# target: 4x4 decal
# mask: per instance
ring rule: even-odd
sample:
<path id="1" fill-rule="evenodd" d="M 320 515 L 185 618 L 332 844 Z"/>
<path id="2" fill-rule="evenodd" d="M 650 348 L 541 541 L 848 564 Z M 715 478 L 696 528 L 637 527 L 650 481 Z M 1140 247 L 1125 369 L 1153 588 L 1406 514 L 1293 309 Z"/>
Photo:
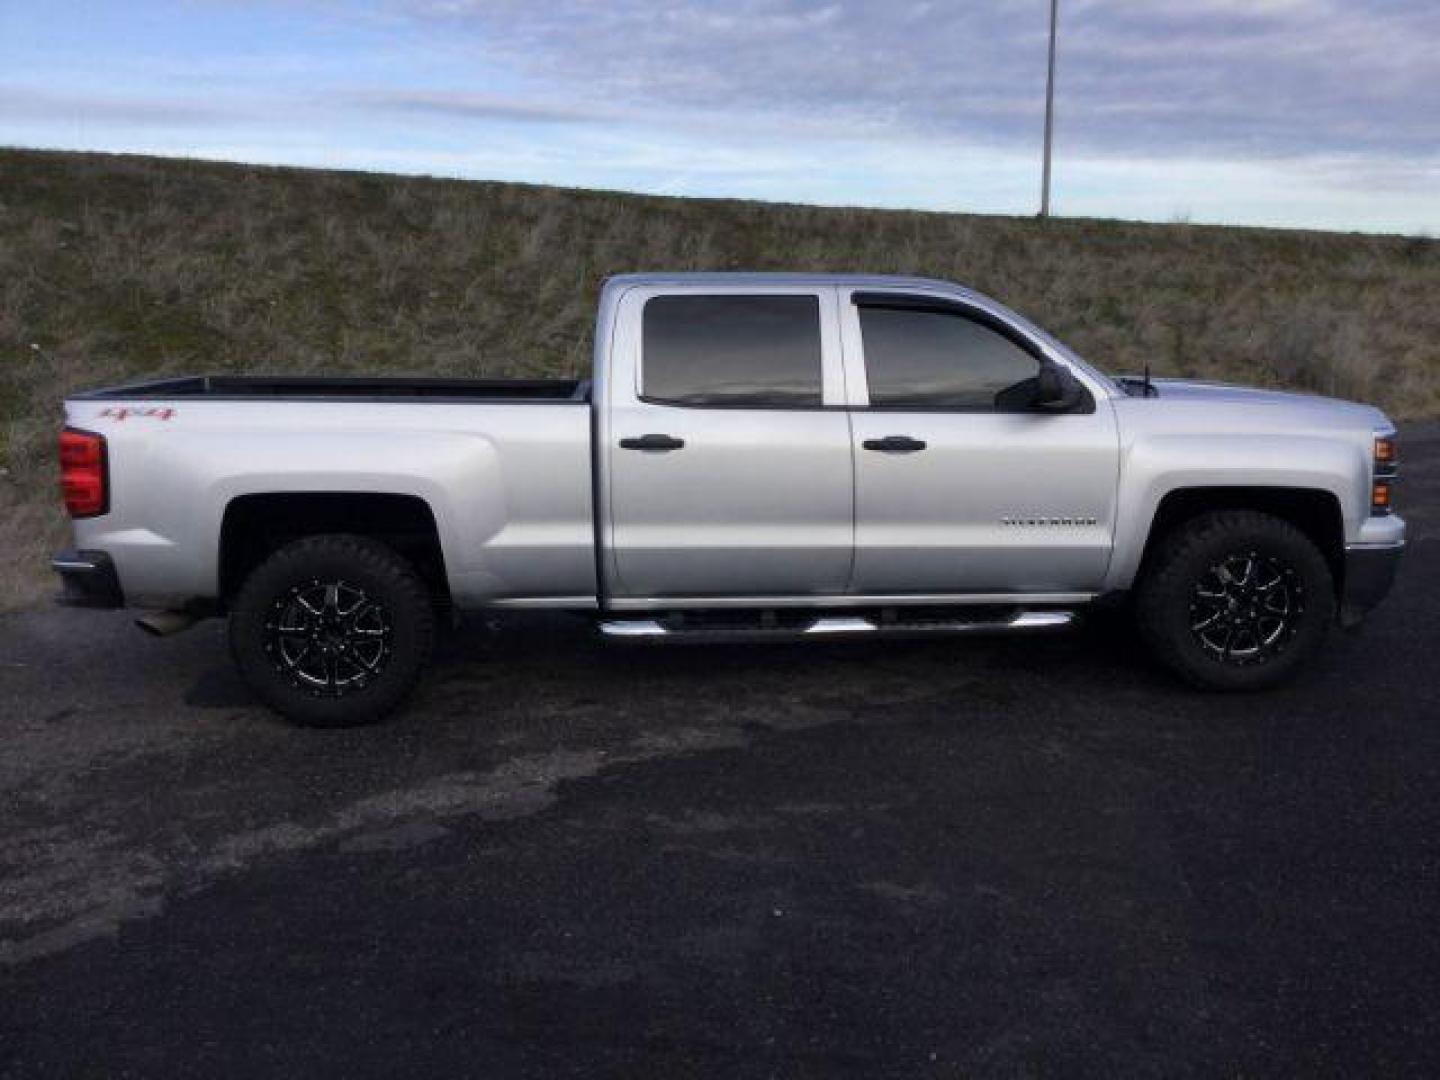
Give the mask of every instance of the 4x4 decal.
<path id="1" fill-rule="evenodd" d="M 129 418 L 146 418 L 166 421 L 170 419 L 176 414 L 177 410 L 170 407 L 137 408 L 116 406 L 106 408 L 98 414 L 98 418 L 109 418 L 118 421 L 123 421 Z"/>

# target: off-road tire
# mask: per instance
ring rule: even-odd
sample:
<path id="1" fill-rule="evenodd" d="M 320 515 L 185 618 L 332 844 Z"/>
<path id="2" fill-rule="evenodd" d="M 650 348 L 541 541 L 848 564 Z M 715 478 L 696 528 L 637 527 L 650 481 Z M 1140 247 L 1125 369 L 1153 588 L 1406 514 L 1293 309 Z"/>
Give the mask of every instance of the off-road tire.
<path id="1" fill-rule="evenodd" d="M 230 608 L 229 637 L 232 656 L 244 679 L 265 704 L 295 724 L 319 727 L 347 727 L 377 722 L 395 710 L 411 692 L 431 652 L 436 632 L 434 607 L 428 589 L 411 564 L 387 545 L 359 535 L 327 534 L 303 538 L 278 549 L 248 576 Z M 329 615 L 333 595 L 335 616 Z"/>
<path id="2" fill-rule="evenodd" d="M 1165 536 L 1145 566 L 1134 599 L 1139 632 L 1157 660 L 1193 686 L 1220 691 L 1249 691 L 1272 687 L 1288 680 L 1320 649 L 1335 614 L 1335 586 L 1329 563 L 1313 541 L 1288 521 L 1260 512 L 1235 510 L 1207 513 L 1186 521 Z M 1231 655 L 1229 646 L 1220 649 L 1226 628 L 1241 625 L 1238 650 L 1247 651 L 1271 635 L 1278 620 L 1282 627 L 1274 642 L 1252 655 Z M 1278 575 L 1282 582 L 1265 592 L 1253 584 L 1247 594 L 1240 579 L 1247 559 L 1257 560 L 1256 580 L 1263 583 Z M 1279 621 L 1270 608 L 1289 604 L 1291 615 Z M 1205 624 L 1212 616 L 1222 621 L 1216 630 Z M 1230 567 L 1222 577 L 1216 569 Z"/>

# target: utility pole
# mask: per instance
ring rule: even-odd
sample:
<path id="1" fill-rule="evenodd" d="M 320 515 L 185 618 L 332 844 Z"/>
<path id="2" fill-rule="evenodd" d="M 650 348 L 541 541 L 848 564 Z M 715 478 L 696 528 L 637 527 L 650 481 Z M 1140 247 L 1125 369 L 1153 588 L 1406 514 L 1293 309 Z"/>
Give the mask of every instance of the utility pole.
<path id="1" fill-rule="evenodd" d="M 1042 193 L 1040 214 L 1041 218 L 1050 217 L 1050 197 L 1053 130 L 1054 90 L 1056 59 L 1056 49 L 1058 10 L 1058 0 L 1050 0 L 1050 21 L 1044 140 Z"/>

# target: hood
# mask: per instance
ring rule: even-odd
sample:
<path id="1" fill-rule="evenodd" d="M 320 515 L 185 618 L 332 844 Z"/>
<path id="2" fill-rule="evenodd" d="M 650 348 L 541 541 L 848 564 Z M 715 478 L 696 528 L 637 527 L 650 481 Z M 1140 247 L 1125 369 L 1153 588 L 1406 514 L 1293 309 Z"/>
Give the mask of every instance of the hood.
<path id="1" fill-rule="evenodd" d="M 1166 378 L 1152 380 L 1161 401 L 1167 401 L 1225 406 L 1271 407 L 1307 413 L 1318 419 L 1327 418 L 1332 421 L 1380 428 L 1392 426 L 1382 411 L 1366 404 L 1302 393 L 1255 388 L 1225 383 Z"/>

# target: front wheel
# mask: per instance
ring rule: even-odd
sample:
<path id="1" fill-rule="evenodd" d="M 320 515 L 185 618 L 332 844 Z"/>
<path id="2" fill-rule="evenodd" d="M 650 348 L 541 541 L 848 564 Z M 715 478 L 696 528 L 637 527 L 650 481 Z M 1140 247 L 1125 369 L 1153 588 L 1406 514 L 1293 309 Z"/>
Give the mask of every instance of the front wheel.
<path id="1" fill-rule="evenodd" d="M 277 550 L 248 577 L 232 605 L 229 628 L 232 655 L 243 677 L 266 704 L 293 722 L 311 726 L 340 727 L 375 722 L 394 710 L 412 689 L 430 653 L 436 628 L 430 593 L 411 565 L 390 547 L 368 538 L 344 533 L 306 537 Z"/>
<path id="2" fill-rule="evenodd" d="M 1287 521 L 1256 511 L 1225 511 L 1206 514 L 1184 523 L 1165 538 L 1137 587 L 1136 613 L 1142 635 L 1158 660 L 1193 685 L 1217 690 L 1254 690 L 1273 686 L 1290 678 L 1320 648 L 1335 613 L 1335 589 L 1330 567 L 1315 543 Z"/>

